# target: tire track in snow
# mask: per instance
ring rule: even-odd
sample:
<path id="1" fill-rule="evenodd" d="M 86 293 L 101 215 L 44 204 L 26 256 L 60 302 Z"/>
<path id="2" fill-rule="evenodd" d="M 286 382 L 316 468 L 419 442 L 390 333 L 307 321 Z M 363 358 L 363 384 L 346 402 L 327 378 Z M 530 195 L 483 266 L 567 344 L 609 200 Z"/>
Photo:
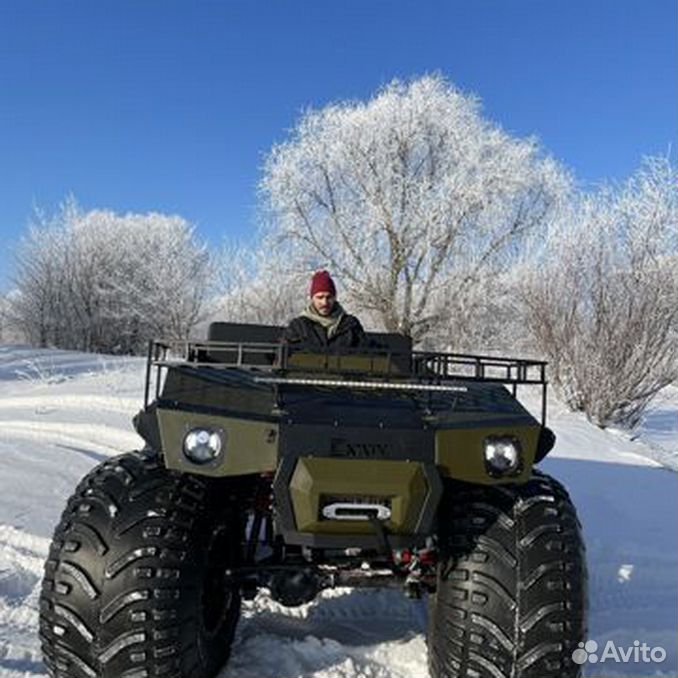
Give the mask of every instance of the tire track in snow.
<path id="1" fill-rule="evenodd" d="M 139 447 L 143 442 L 135 432 L 100 424 L 89 424 L 66 422 L 38 422 L 23 420 L 0 421 L 0 436 L 8 435 L 13 437 L 36 440 L 78 448 L 85 447 L 92 451 L 105 454 L 118 453 Z"/>
<path id="2" fill-rule="evenodd" d="M 17 529 L 11 526 L 0 524 L 0 676 L 19 676 L 44 675 L 36 629 L 38 625 L 40 588 L 43 571 L 43 565 L 49 549 L 49 540 Z"/>
<path id="3" fill-rule="evenodd" d="M 236 641 L 229 662 L 218 678 L 242 678 L 256 675 L 262 678 L 290 678 L 294 676 L 345 678 L 428 678 L 425 638 L 426 628 L 426 601 L 410 601 L 399 591 L 356 590 L 338 588 L 325 590 L 313 601 L 295 608 L 286 608 L 272 600 L 266 590 L 262 590 L 252 602 L 246 602 L 236 635 Z M 262 645 L 266 646 L 267 652 L 262 655 Z"/>
<path id="4" fill-rule="evenodd" d="M 0 524 L 0 553 L 12 552 L 17 556 L 19 564 L 30 569 L 42 574 L 42 564 L 47 556 L 49 550 L 50 540 L 46 538 L 33 535 L 8 525 Z"/>
<path id="5" fill-rule="evenodd" d="M 141 402 L 135 398 L 126 398 L 114 396 L 82 395 L 43 395 L 38 396 L 4 397 L 0 398 L 0 407 L 3 411 L 10 409 L 30 409 L 47 408 L 89 411 L 94 409 L 132 415 L 141 408 Z"/>

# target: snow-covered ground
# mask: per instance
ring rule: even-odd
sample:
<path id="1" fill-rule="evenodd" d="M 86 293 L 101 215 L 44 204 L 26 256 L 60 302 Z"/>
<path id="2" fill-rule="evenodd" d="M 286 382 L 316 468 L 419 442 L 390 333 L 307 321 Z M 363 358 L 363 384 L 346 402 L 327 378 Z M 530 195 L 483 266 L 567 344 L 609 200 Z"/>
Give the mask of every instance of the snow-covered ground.
<path id="1" fill-rule="evenodd" d="M 41 662 L 37 634 L 39 585 L 51 533 L 66 500 L 79 478 L 100 460 L 140 445 L 129 421 L 142 403 L 144 361 L 0 346 L 0 678 L 34 678 L 47 675 Z M 609 639 L 622 648 L 632 647 L 635 640 L 666 649 L 667 656 L 663 664 L 587 664 L 586 673 L 591 676 L 677 675 L 678 591 L 678 475 L 666 469 L 678 461 L 678 387 L 665 389 L 633 442 L 623 432 L 601 431 L 553 402 L 548 418 L 559 439 L 555 450 L 541 466 L 567 484 L 580 513 L 587 541 L 591 588 L 590 638 L 602 648 Z M 284 609 L 262 594 L 244 609 L 231 661 L 220 677 L 250 676 L 336 678 L 426 678 L 426 601 L 413 603 L 397 592 L 340 589 L 323 593 L 318 600 L 296 609 Z"/>

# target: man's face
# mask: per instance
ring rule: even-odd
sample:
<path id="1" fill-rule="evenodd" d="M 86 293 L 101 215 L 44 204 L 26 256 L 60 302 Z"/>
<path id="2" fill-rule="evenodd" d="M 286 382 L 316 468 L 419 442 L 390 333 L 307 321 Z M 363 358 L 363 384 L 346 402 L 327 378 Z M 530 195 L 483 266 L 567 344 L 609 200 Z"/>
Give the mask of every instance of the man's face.
<path id="1" fill-rule="evenodd" d="M 327 292 L 319 292 L 312 296 L 312 304 L 316 311 L 322 316 L 326 316 L 330 315 L 335 303 L 335 296 Z"/>

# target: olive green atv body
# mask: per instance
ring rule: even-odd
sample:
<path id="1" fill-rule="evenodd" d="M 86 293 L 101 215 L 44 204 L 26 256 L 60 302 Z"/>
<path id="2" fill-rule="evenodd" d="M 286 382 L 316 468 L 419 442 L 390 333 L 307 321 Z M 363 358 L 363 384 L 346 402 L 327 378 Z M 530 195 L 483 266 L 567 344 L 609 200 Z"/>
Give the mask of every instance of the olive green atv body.
<path id="1" fill-rule="evenodd" d="M 58 526 L 44 581 L 41 627 L 45 660 L 53 676 L 102 678 L 163 675 L 190 678 L 214 676 L 228 655 L 242 596 L 249 599 L 263 586 L 285 606 L 311 601 L 321 589 L 337 585 L 402 587 L 410 597 L 430 596 L 429 666 L 433 677 L 558 678 L 580 675 L 571 655 L 586 633 L 586 572 L 580 526 L 564 488 L 534 468 L 556 441 L 545 424 L 546 392 L 545 363 L 518 359 L 413 351 L 405 336 L 371 334 L 371 347 L 341 354 L 309 352 L 279 343 L 280 327 L 215 323 L 206 342 L 154 342 L 149 349 L 145 405 L 134 421 L 147 449 L 104 464 L 82 481 Z M 542 418 L 537 420 L 517 399 L 517 389 L 529 386 L 542 390 Z"/>

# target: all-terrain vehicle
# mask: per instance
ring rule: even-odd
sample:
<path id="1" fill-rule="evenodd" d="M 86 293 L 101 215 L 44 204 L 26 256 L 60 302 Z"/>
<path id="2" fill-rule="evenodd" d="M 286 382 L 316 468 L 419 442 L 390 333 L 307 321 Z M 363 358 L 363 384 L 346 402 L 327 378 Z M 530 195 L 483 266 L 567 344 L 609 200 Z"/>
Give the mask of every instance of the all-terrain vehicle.
<path id="1" fill-rule="evenodd" d="M 557 481 L 534 468 L 555 444 L 554 435 L 545 425 L 547 383 L 543 361 L 418 351 L 405 336 L 369 334 L 373 347 L 341 353 L 310 353 L 279 342 L 281 327 L 214 322 L 204 342 L 152 342 L 149 350 L 144 409 L 133 420 L 147 447 L 103 462 L 80 482 L 57 527 L 46 565 L 41 597 L 40 630 L 45 663 L 51 676 L 73 678 L 211 678 L 227 661 L 243 599 L 250 599 L 264 586 L 273 598 L 286 606 L 301 606 L 327 587 L 401 587 L 409 597 L 428 596 L 430 621 L 428 635 L 430 674 L 435 678 L 566 678 L 580 675 L 571 655 L 586 633 L 586 570 L 581 528 L 567 493 Z M 516 397 L 526 384 L 541 391 L 541 421 L 531 415 Z"/>

